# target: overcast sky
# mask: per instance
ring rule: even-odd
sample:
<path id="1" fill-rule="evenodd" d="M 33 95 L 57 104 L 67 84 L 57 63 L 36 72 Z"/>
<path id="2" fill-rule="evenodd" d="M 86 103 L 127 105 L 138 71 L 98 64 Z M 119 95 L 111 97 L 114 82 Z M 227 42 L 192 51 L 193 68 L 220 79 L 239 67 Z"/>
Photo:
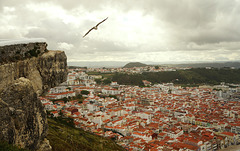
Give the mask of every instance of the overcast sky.
<path id="1" fill-rule="evenodd" d="M 240 60 L 240 0 L 120 0 L 37 0 L 0 0 L 0 39 L 39 38 L 46 38 L 48 45 L 48 49 L 55 50 L 65 50 L 69 62 L 74 61 L 152 61 L 156 62 L 197 61 L 233 61 Z M 85 38 L 81 37 L 91 28 L 108 16 L 106 21 L 99 25 L 98 30 L 92 30 Z"/>

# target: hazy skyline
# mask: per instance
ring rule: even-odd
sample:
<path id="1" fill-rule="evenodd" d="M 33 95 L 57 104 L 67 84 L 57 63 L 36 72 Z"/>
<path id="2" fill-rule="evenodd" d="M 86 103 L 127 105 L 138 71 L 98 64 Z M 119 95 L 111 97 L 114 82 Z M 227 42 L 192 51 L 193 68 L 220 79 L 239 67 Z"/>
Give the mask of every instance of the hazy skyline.
<path id="1" fill-rule="evenodd" d="M 65 51 L 69 62 L 84 61 L 150 61 L 154 62 L 209 61 L 240 61 L 240 0 L 193 0 L 147 0 L 125 0 L 121 1 L 107 0 L 84 0 L 40 0 L 0 0 L 0 39 L 39 38 L 46 38 L 48 45 L 48 49 L 61 50 Z M 106 17 L 109 19 L 100 25 L 97 30 L 93 30 L 84 38 L 81 37 L 91 28 Z"/>

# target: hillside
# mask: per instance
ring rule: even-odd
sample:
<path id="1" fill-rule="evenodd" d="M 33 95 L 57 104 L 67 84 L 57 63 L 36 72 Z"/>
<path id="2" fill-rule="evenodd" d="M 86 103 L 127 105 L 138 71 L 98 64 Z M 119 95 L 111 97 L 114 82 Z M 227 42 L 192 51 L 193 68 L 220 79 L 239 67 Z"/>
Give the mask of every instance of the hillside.
<path id="1" fill-rule="evenodd" d="M 122 68 L 127 68 L 140 67 L 144 67 L 148 65 L 138 62 L 131 62 L 127 64 Z"/>
<path id="2" fill-rule="evenodd" d="M 240 62 L 222 62 L 218 63 L 214 62 L 212 63 L 199 63 L 183 64 L 169 64 L 166 66 L 175 67 L 187 67 L 200 68 L 209 67 L 218 68 L 229 67 L 240 68 Z"/>
<path id="3" fill-rule="evenodd" d="M 84 151 L 124 151 L 124 149 L 118 145 L 113 141 L 109 139 L 101 137 L 85 131 L 67 125 L 56 121 L 52 119 L 48 119 L 49 129 L 49 133 L 47 137 L 52 147 L 53 151 L 75 151 L 79 150 Z"/>
<path id="4" fill-rule="evenodd" d="M 133 85 L 143 85 L 142 80 L 147 80 L 153 83 L 163 83 L 172 82 L 176 84 L 220 84 L 220 82 L 235 83 L 240 83 L 240 78 L 239 80 L 240 73 L 240 69 L 234 69 L 236 70 L 224 68 L 220 69 L 211 69 L 211 70 L 203 68 L 192 68 L 194 69 L 186 70 L 180 70 L 173 72 L 172 71 L 168 72 L 159 72 L 155 73 L 151 72 L 146 72 L 142 74 L 134 74 L 130 75 L 126 74 L 120 74 L 118 73 L 113 76 L 111 80 L 116 81 L 120 84 Z"/>
<path id="5" fill-rule="evenodd" d="M 11 144 L 9 144 L 6 142 L 4 142 L 0 141 L 0 151 L 28 151 L 30 150 L 23 149 L 18 147 Z"/>

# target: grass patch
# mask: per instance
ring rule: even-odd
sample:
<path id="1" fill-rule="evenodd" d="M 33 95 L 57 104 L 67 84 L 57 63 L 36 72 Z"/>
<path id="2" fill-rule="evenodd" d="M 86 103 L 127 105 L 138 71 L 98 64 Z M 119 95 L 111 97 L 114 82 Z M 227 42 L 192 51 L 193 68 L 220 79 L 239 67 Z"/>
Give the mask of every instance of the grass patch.
<path id="1" fill-rule="evenodd" d="M 88 75 L 100 75 L 104 78 L 109 78 L 113 77 L 114 73 L 108 73 L 94 72 L 87 72 Z"/>
<path id="2" fill-rule="evenodd" d="M 74 128 L 58 122 L 52 119 L 48 119 L 49 131 L 47 138 L 50 142 L 51 147 L 52 145 L 53 151 L 79 151 L 77 150 L 86 151 L 114 151 L 120 150 L 118 151 L 125 150 L 120 146 L 118 145 L 113 141 L 109 139 L 95 135 L 91 133 L 84 131 L 80 129 Z"/>
<path id="3" fill-rule="evenodd" d="M 0 141 L 0 151 L 28 151 L 28 150 L 20 148 L 11 144 L 8 144 L 8 143 L 4 141 Z"/>

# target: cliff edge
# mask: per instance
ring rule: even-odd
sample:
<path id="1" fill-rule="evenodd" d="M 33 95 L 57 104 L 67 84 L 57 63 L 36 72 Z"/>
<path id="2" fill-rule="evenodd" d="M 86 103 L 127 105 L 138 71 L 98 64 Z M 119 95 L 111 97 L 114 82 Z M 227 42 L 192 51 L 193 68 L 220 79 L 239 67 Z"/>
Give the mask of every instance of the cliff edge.
<path id="1" fill-rule="evenodd" d="M 67 57 L 63 51 L 51 51 L 47 50 L 47 44 L 42 40 L 32 40 L 11 42 L 5 41 L 1 44 L 0 40 L 0 122 L 0 140 L 4 140 L 11 144 L 17 145 L 17 146 L 31 150 L 52 150 L 46 137 L 48 128 L 46 113 L 38 97 L 49 90 L 51 88 L 65 81 L 67 77 Z"/>

